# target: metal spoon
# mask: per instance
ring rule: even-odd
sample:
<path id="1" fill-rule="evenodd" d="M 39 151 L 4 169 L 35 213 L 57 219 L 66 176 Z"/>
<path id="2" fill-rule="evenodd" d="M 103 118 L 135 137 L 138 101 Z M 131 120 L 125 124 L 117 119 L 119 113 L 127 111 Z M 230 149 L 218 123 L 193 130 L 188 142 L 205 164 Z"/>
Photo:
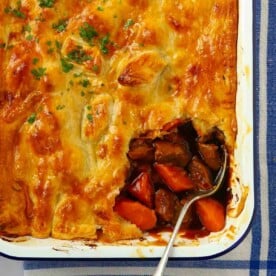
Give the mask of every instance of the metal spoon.
<path id="1" fill-rule="evenodd" d="M 227 166 L 227 162 L 228 154 L 226 149 L 223 145 L 222 147 L 223 153 L 223 162 L 221 167 L 217 175 L 215 180 L 215 184 L 212 189 L 202 191 L 204 190 L 197 191 L 192 194 L 191 195 L 189 199 L 183 206 L 181 210 L 175 226 L 173 232 L 164 252 L 162 258 L 161 258 L 153 276 L 162 276 L 168 260 L 169 255 L 174 243 L 176 237 L 183 220 L 187 211 L 192 204 L 196 201 L 202 198 L 204 198 L 212 195 L 218 190 L 222 183 L 224 178 Z"/>

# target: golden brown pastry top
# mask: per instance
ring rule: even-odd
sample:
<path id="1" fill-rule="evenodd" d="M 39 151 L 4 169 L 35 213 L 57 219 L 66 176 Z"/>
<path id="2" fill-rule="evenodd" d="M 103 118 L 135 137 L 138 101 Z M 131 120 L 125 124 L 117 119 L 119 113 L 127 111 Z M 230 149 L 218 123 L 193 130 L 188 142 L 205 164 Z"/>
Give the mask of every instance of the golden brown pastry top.
<path id="1" fill-rule="evenodd" d="M 126 155 L 130 139 L 149 129 L 159 129 L 166 123 L 176 118 L 192 118 L 199 132 L 205 132 L 217 125 L 224 133 L 229 147 L 234 148 L 236 128 L 235 111 L 236 74 L 237 0 L 231 0 L 91 0 L 0 0 L 0 233 L 7 235 L 21 235 L 30 234 L 36 237 L 46 237 L 51 236 L 63 239 L 82 238 L 97 238 L 97 234 L 107 240 L 138 237 L 142 233 L 136 226 L 120 218 L 113 210 L 114 200 L 124 183 L 129 164 Z"/>

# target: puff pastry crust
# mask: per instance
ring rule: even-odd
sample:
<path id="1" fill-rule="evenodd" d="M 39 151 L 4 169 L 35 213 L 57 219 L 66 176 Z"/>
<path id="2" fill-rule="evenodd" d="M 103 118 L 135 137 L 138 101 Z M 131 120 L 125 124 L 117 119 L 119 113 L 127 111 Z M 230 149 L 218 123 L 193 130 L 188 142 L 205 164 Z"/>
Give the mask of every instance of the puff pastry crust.
<path id="1" fill-rule="evenodd" d="M 131 139 L 148 130 L 158 130 L 166 123 L 176 118 L 192 118 L 198 133 L 206 133 L 215 126 L 223 131 L 229 150 L 235 147 L 236 126 L 235 107 L 237 78 L 236 74 L 237 12 L 237 0 L 77 0 L 0 0 L 0 234 L 9 236 L 28 235 L 41 238 L 52 237 L 63 239 L 102 239 L 110 241 L 140 237 L 143 233 L 136 226 L 118 216 L 113 210 L 115 199 L 124 185 L 129 163 L 126 155 Z"/>

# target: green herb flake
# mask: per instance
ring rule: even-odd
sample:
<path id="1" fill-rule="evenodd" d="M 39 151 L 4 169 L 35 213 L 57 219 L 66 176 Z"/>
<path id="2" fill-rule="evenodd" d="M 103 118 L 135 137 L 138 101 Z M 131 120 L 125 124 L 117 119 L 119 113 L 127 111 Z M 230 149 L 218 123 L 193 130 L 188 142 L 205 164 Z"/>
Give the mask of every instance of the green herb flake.
<path id="1" fill-rule="evenodd" d="M 65 105 L 62 105 L 60 104 L 56 106 L 56 110 L 61 110 L 65 108 Z"/>
<path id="2" fill-rule="evenodd" d="M 107 46 L 110 42 L 109 38 L 109 34 L 107 34 L 107 35 L 100 39 L 100 49 L 103 54 L 108 54 L 109 50 L 108 50 Z"/>
<path id="3" fill-rule="evenodd" d="M 72 87 L 74 85 L 74 81 L 72 80 L 70 80 L 69 83 Z"/>
<path id="4" fill-rule="evenodd" d="M 98 6 L 97 9 L 99 11 L 104 11 L 104 8 L 102 6 Z"/>
<path id="5" fill-rule="evenodd" d="M 98 71 L 99 73 L 99 66 L 97 65 L 93 65 L 92 70 L 97 73 Z"/>
<path id="6" fill-rule="evenodd" d="M 52 8 L 54 4 L 54 0 L 39 0 L 39 6 L 43 8 Z"/>
<path id="7" fill-rule="evenodd" d="M 47 51 L 48 54 L 50 54 L 54 52 L 54 48 L 49 48 Z"/>
<path id="8" fill-rule="evenodd" d="M 28 119 L 27 118 L 27 122 L 30 124 L 33 124 L 35 122 L 36 118 L 36 113 L 32 113 Z"/>
<path id="9" fill-rule="evenodd" d="M 92 114 L 88 113 L 90 114 L 86 114 L 88 115 L 86 116 L 89 122 L 92 122 L 93 121 L 93 117 Z"/>
<path id="10" fill-rule="evenodd" d="M 74 65 L 66 60 L 67 59 L 61 58 L 61 64 L 62 70 L 64 73 L 68 73 L 70 71 L 74 68 Z"/>
<path id="11" fill-rule="evenodd" d="M 35 78 L 36 80 L 40 80 L 40 78 L 46 74 L 46 68 L 41 67 L 37 67 L 39 68 L 33 69 L 32 68 L 31 72 Z"/>
<path id="12" fill-rule="evenodd" d="M 6 7 L 5 7 L 4 11 L 6 14 L 10 14 L 14 16 L 19 18 L 24 19 L 26 18 L 26 15 L 20 10 L 21 8 L 21 3 L 19 0 L 17 3 L 17 8 L 12 9 L 12 8 L 8 6 Z"/>
<path id="13" fill-rule="evenodd" d="M 11 7 L 5 7 L 4 12 L 7 14 L 11 13 L 12 9 Z"/>
<path id="14" fill-rule="evenodd" d="M 23 28 L 23 32 L 31 32 L 31 28 L 30 25 L 24 25 Z"/>
<path id="15" fill-rule="evenodd" d="M 81 72 L 79 73 L 75 73 L 72 75 L 76 78 L 80 77 L 84 74 Z"/>
<path id="16" fill-rule="evenodd" d="M 91 84 L 89 80 L 88 79 L 84 79 L 79 82 L 82 86 L 86 88 Z"/>
<path id="17" fill-rule="evenodd" d="M 90 55 L 87 55 L 85 51 L 83 50 L 81 46 L 78 46 L 67 54 L 68 59 L 75 62 L 79 64 L 82 64 L 84 62 L 92 59 Z"/>
<path id="18" fill-rule="evenodd" d="M 59 41 L 55 40 L 55 45 L 58 51 L 59 50 L 60 50 L 62 46 L 62 45 Z"/>
<path id="19" fill-rule="evenodd" d="M 124 29 L 127 29 L 135 23 L 133 19 L 127 19 L 127 20 L 124 25 Z"/>
<path id="20" fill-rule="evenodd" d="M 81 91 L 81 96 L 84 97 L 85 96 L 85 92 L 83 91 Z"/>
<path id="21" fill-rule="evenodd" d="M 90 106 L 89 104 L 86 108 L 88 109 L 86 110 L 91 110 L 92 108 L 91 104 Z"/>
<path id="22" fill-rule="evenodd" d="M 36 65 L 39 61 L 39 59 L 37 58 L 33 58 L 32 63 L 32 64 Z"/>
<path id="23" fill-rule="evenodd" d="M 24 13 L 17 9 L 14 9 L 12 12 L 13 15 L 19 18 L 25 19 L 26 17 L 26 15 Z"/>
<path id="24" fill-rule="evenodd" d="M 98 34 L 94 28 L 86 22 L 79 28 L 79 34 L 83 40 L 85 40 L 87 42 L 91 42 L 94 37 L 98 36 Z"/>
<path id="25" fill-rule="evenodd" d="M 52 24 L 52 28 L 56 30 L 59 33 L 65 31 L 68 23 L 68 20 L 66 19 L 61 19 L 57 22 Z"/>
<path id="26" fill-rule="evenodd" d="M 27 37 L 26 35 L 26 40 L 31 41 L 33 39 L 33 35 L 28 35 Z"/>
<path id="27" fill-rule="evenodd" d="M 0 49 L 4 49 L 6 47 L 6 43 L 0 43 Z"/>
<path id="28" fill-rule="evenodd" d="M 49 47 L 47 51 L 48 54 L 50 54 L 54 52 L 54 47 L 52 47 L 52 41 L 48 40 L 47 42 L 46 40 L 46 45 Z"/>

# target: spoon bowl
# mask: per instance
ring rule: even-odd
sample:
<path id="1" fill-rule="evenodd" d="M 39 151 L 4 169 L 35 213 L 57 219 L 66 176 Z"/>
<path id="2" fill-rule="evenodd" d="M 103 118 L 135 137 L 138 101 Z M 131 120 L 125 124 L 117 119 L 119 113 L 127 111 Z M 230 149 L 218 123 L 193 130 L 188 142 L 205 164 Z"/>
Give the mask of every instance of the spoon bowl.
<path id="1" fill-rule="evenodd" d="M 228 153 L 225 147 L 226 146 L 222 146 L 223 158 L 222 166 L 220 168 L 215 180 L 215 185 L 211 188 L 213 189 L 194 191 L 196 192 L 191 193 L 189 198 L 186 202 L 181 209 L 180 213 L 169 241 L 161 258 L 153 276 L 162 276 L 168 260 L 169 255 L 173 246 L 174 242 L 181 225 L 184 218 L 190 206 L 196 201 L 203 198 L 208 197 L 212 195 L 217 192 L 223 182 L 227 166 Z"/>

